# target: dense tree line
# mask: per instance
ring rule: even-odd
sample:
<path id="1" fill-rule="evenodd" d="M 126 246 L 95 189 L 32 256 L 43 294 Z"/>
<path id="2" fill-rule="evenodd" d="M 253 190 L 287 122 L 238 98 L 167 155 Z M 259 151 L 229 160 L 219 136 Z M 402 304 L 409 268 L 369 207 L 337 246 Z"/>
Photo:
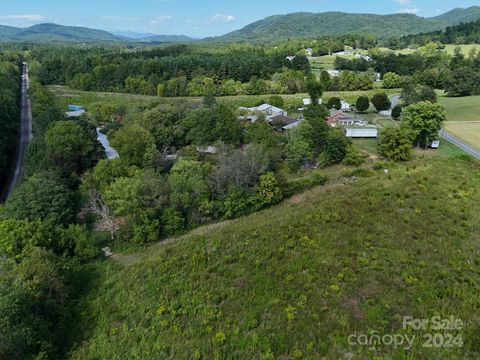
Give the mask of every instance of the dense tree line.
<path id="1" fill-rule="evenodd" d="M 445 30 L 406 36 L 402 38 L 396 38 L 391 41 L 391 46 L 398 48 L 404 48 L 413 45 L 423 46 L 431 42 L 437 42 L 443 44 L 476 44 L 480 43 L 480 20 L 478 20 L 473 22 L 463 23 L 453 26 L 448 26 Z"/>
<path id="2" fill-rule="evenodd" d="M 5 359 L 48 359 L 62 358 L 70 343 L 70 335 L 75 336 L 69 330 L 69 321 L 74 311 L 75 296 L 85 284 L 79 282 L 78 273 L 81 269 L 82 263 L 99 255 L 99 250 L 86 223 L 77 218 L 80 201 L 79 184 L 83 172 L 95 164 L 100 156 L 95 129 L 84 120 L 66 121 L 57 107 L 54 97 L 35 80 L 31 79 L 30 95 L 33 104 L 34 130 L 34 141 L 29 145 L 27 159 L 27 177 L 14 191 L 0 210 L 0 324 L 0 358 Z"/>
<path id="3" fill-rule="evenodd" d="M 0 189 L 3 189 L 9 175 L 16 148 L 19 125 L 20 120 L 19 115 L 20 89 L 20 72 L 21 62 L 18 57 L 5 60 L 6 55 L 0 55 L 0 122 Z"/>
<path id="4" fill-rule="evenodd" d="M 280 50 L 267 52 L 262 49 L 235 49 L 218 53 L 195 51 L 186 46 L 174 46 L 163 48 L 135 51 L 126 51 L 99 49 L 53 48 L 37 48 L 32 56 L 42 63 L 41 79 L 44 84 L 67 84 L 82 90 L 131 92 L 142 94 L 168 96 L 182 96 L 199 94 L 204 96 L 208 92 L 231 95 L 238 93 L 263 93 L 261 88 L 255 87 L 255 82 L 269 80 L 276 73 L 282 73 L 284 69 L 309 71 L 309 63 L 305 56 L 298 55 L 291 61 L 286 59 L 288 53 Z"/>

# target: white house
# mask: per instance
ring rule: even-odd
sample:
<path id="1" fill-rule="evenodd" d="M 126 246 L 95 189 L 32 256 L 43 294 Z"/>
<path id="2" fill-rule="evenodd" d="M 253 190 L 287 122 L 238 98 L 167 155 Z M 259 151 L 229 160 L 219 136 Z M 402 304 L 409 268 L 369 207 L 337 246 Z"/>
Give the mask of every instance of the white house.
<path id="1" fill-rule="evenodd" d="M 259 119 L 258 118 L 258 114 L 262 114 L 265 115 L 266 119 L 268 120 L 273 117 L 278 116 L 288 116 L 287 111 L 269 104 L 262 104 L 262 105 L 255 107 L 248 108 L 244 107 L 240 107 L 240 110 L 248 111 L 251 114 L 245 118 L 252 121 L 253 122 L 254 122 Z M 244 118 L 246 117 L 241 117 Z"/>
<path id="2" fill-rule="evenodd" d="M 338 52 L 332 54 L 334 55 L 341 56 L 347 55 L 351 55 L 353 54 L 349 51 L 342 51 Z"/>
<path id="3" fill-rule="evenodd" d="M 217 147 L 213 146 L 195 146 L 195 148 L 199 153 L 208 154 L 216 154 L 220 151 L 219 150 Z"/>
<path id="4" fill-rule="evenodd" d="M 345 101 L 341 100 L 341 111 L 344 112 L 351 112 L 352 110 L 352 108 L 350 104 Z"/>
<path id="5" fill-rule="evenodd" d="M 312 104 L 312 99 L 308 98 L 304 99 L 303 100 L 303 104 L 304 106 L 308 106 Z M 317 99 L 317 104 L 322 104 L 322 99 Z"/>
<path id="6" fill-rule="evenodd" d="M 309 48 L 305 49 L 305 52 L 307 56 L 312 56 L 313 54 L 313 50 L 312 48 Z"/>
<path id="7" fill-rule="evenodd" d="M 363 60 L 367 62 L 370 62 L 374 60 L 369 56 L 362 54 L 357 54 L 354 56 L 356 59 L 360 59 Z"/>
<path id="8" fill-rule="evenodd" d="M 340 71 L 338 70 L 327 70 L 327 73 L 332 77 L 338 77 L 340 75 Z"/>

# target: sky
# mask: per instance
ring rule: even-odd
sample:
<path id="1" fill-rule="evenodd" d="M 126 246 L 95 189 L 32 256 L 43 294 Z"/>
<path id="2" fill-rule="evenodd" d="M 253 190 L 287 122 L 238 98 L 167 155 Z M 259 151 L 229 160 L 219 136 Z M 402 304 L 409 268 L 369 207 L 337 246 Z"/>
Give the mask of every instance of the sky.
<path id="1" fill-rule="evenodd" d="M 52 22 L 64 25 L 83 26 L 115 32 L 126 31 L 161 34 L 181 34 L 199 38 L 209 36 L 215 36 L 239 29 L 250 23 L 272 15 L 304 11 L 313 12 L 336 11 L 385 14 L 405 12 L 416 14 L 423 17 L 435 16 L 450 10 L 455 7 L 466 7 L 479 5 L 479 0 L 324 0 L 0 0 L 0 24 L 20 27 L 24 27 L 39 23 Z"/>

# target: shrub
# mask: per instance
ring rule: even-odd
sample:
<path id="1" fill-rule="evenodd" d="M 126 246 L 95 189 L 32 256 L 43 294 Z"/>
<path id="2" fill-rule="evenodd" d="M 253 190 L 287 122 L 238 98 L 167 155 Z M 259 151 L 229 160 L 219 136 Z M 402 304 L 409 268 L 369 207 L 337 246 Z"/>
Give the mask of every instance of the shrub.
<path id="1" fill-rule="evenodd" d="M 283 195 L 277 180 L 272 172 L 267 173 L 267 174 L 260 176 L 260 180 L 258 186 L 257 184 L 255 199 L 258 209 L 266 206 L 275 204 L 281 201 L 283 197 Z"/>
<path id="2" fill-rule="evenodd" d="M 347 165 L 358 166 L 362 164 L 365 160 L 366 156 L 353 146 L 349 146 L 346 150 L 346 154 L 344 159 L 343 160 L 343 164 Z"/>
<path id="3" fill-rule="evenodd" d="M 392 117 L 395 119 L 399 119 L 401 116 L 403 109 L 401 105 L 396 105 L 392 110 Z"/>
<path id="4" fill-rule="evenodd" d="M 172 208 L 168 208 L 163 212 L 162 217 L 163 233 L 166 235 L 171 236 L 176 234 L 180 232 L 184 229 L 185 225 L 185 220 L 180 212 Z"/>
<path id="5" fill-rule="evenodd" d="M 221 207 L 221 211 L 226 219 L 230 219 L 238 217 L 246 214 L 252 211 L 252 198 L 248 192 L 240 188 L 236 188 L 229 192 L 227 198 L 223 202 Z"/>
<path id="6" fill-rule="evenodd" d="M 133 226 L 133 242 L 137 244 L 145 244 L 155 242 L 159 240 L 160 234 L 160 222 L 151 215 L 147 213 L 141 213 L 136 220 Z"/>

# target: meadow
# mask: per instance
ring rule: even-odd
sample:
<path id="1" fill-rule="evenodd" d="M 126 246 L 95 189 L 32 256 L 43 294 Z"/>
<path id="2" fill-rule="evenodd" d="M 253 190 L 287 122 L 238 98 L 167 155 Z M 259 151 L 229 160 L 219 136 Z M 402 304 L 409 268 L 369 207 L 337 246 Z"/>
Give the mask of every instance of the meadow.
<path id="1" fill-rule="evenodd" d="M 53 85 L 48 87 L 56 96 L 62 108 L 66 108 L 67 105 L 73 103 L 85 106 L 100 102 L 114 106 L 124 105 L 128 107 L 142 106 L 149 104 L 180 104 L 186 102 L 199 104 L 203 101 L 203 97 L 164 97 L 105 92 L 93 92 L 77 90 L 64 86 Z M 390 95 L 398 94 L 402 89 L 373 89 L 364 91 L 346 91 L 324 92 L 322 98 L 323 101 L 327 101 L 332 97 L 339 97 L 353 104 L 361 96 L 365 96 L 372 97 L 375 93 L 384 92 Z M 273 94 L 267 95 L 244 95 L 217 97 L 217 102 L 225 103 L 235 107 L 244 106 L 254 106 L 268 101 Z M 284 100 L 285 104 L 285 108 L 295 108 L 303 106 L 302 100 L 310 96 L 305 93 L 291 95 L 279 94 Z"/>
<path id="2" fill-rule="evenodd" d="M 466 157 L 422 159 L 399 165 L 383 163 L 355 173 L 356 181 L 348 173 L 340 180 L 296 196 L 273 208 L 236 220 L 210 225 L 128 256 L 128 261 L 109 261 L 98 264 L 97 287 L 81 300 L 78 323 L 85 327 L 78 335 L 78 346 L 70 356 L 74 359 L 187 359 L 340 359 L 347 354 L 356 359 L 479 359 L 480 318 L 475 310 L 480 307 L 480 246 L 478 241 L 480 234 L 480 193 L 473 190 L 480 186 L 480 164 Z M 409 315 L 422 320 L 435 316 L 460 318 L 465 324 L 462 330 L 450 333 L 463 337 L 463 347 L 443 348 L 422 347 L 427 330 L 414 331 L 402 328 L 402 318 Z M 416 335 L 416 340 L 411 350 L 389 346 L 369 347 L 349 344 L 348 337 L 352 334 L 373 334 Z"/>

